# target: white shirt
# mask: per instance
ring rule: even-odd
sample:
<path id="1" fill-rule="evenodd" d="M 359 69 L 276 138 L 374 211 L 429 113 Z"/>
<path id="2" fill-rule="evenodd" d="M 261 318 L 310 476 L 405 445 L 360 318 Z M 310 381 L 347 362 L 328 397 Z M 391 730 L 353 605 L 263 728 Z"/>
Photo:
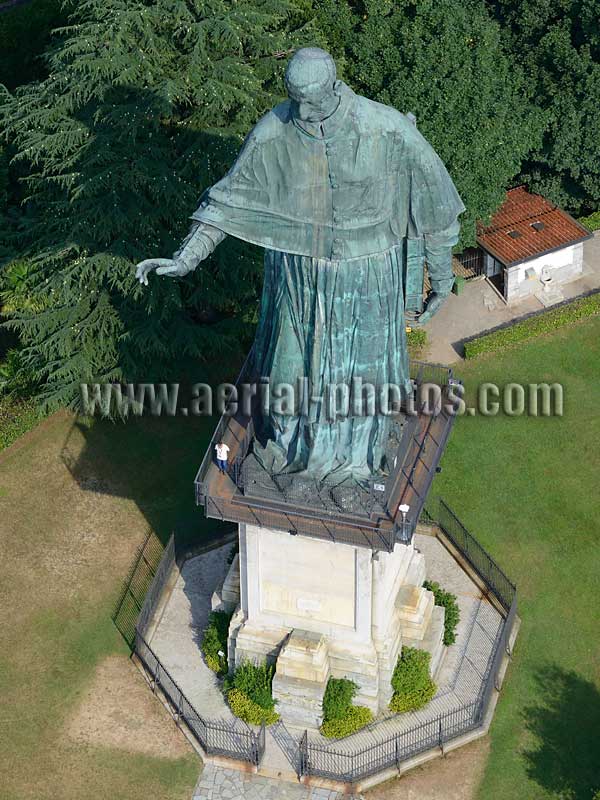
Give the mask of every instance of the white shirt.
<path id="1" fill-rule="evenodd" d="M 217 454 L 217 459 L 222 460 L 227 460 L 227 456 L 230 449 L 226 444 L 217 444 L 215 447 Z"/>

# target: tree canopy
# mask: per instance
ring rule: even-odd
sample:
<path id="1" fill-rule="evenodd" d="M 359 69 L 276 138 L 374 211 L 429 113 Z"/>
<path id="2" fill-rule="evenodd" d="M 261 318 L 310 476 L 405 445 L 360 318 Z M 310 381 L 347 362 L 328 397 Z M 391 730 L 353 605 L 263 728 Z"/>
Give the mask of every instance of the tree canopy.
<path id="1" fill-rule="evenodd" d="M 346 75 L 354 89 L 371 98 L 416 115 L 418 127 L 435 148 L 447 166 L 468 210 L 461 217 L 461 246 L 474 244 L 476 220 L 486 220 L 501 203 L 506 189 L 519 171 L 521 161 L 539 139 L 540 119 L 529 103 L 523 74 L 505 50 L 499 25 L 490 18 L 483 3 L 478 0 L 369 0 L 359 4 L 326 0 L 317 16 L 324 30 L 329 30 L 338 55 L 343 55 Z"/>
<path id="2" fill-rule="evenodd" d="M 59 40 L 48 56 L 48 77 L 6 95 L 1 111 L 2 128 L 16 153 L 14 161 L 25 170 L 26 207 L 20 247 L 30 266 L 21 279 L 22 294 L 36 299 L 12 311 L 10 324 L 20 332 L 24 360 L 44 384 L 43 397 L 51 406 L 77 403 L 80 381 L 179 380 L 185 372 L 199 381 L 206 362 L 235 363 L 255 312 L 260 280 L 260 258 L 255 248 L 229 239 L 195 275 L 183 280 L 153 280 L 146 290 L 135 282 L 133 264 L 143 257 L 169 255 L 186 233 L 201 192 L 225 173 L 250 126 L 277 100 L 285 61 L 279 57 L 315 36 L 306 23 L 304 6 L 295 0 L 156 0 L 88 0 L 79 4 L 70 25 L 58 31 Z"/>
<path id="3" fill-rule="evenodd" d="M 39 42 L 46 41 L 51 14 L 72 12 L 67 26 L 54 31 L 42 70 L 37 55 L 28 61 L 27 84 L 16 88 L 19 76 L 5 68 L 7 88 L 0 88 L 0 260 L 19 259 L 5 268 L 5 312 L 23 347 L 19 360 L 42 384 L 42 399 L 51 406 L 77 403 L 81 381 L 205 380 L 231 371 L 249 346 L 256 317 L 262 274 L 261 251 L 229 237 L 195 274 L 179 280 L 153 280 L 143 290 L 134 279 L 134 264 L 145 257 L 171 255 L 184 236 L 201 193 L 227 171 L 250 127 L 284 95 L 282 76 L 287 59 L 296 47 L 314 43 L 331 49 L 342 77 L 361 94 L 416 115 L 418 126 L 446 163 L 468 210 L 462 215 L 461 248 L 474 243 L 476 220 L 485 220 L 499 207 L 507 187 L 523 181 L 573 212 L 593 210 L 600 204 L 600 35 L 597 25 L 597 0 L 207 0 L 84 0 L 78 3 L 43 0 Z M 14 53 L 6 52 L 4 62 L 14 66 Z"/>
<path id="4" fill-rule="evenodd" d="M 595 0 L 497 0 L 494 5 L 496 15 L 503 25 L 510 48 L 525 70 L 535 106 L 544 114 L 543 138 L 528 156 L 523 166 L 522 177 L 532 188 L 573 213 L 595 211 L 600 203 L 600 4 Z"/>

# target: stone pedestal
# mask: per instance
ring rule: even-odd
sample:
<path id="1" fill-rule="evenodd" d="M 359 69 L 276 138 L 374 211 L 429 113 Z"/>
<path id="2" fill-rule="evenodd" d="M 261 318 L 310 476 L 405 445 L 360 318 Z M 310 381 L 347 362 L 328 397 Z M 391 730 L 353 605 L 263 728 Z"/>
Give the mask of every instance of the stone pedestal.
<path id="1" fill-rule="evenodd" d="M 322 721 L 322 704 L 324 692 L 330 675 L 327 639 L 322 635 L 314 632 L 294 629 L 278 653 L 276 673 L 273 682 L 273 695 L 277 701 L 277 712 L 290 724 L 305 727 L 318 727 Z"/>
<path id="2" fill-rule="evenodd" d="M 439 615 L 434 615 L 433 594 L 421 587 L 425 577 L 424 557 L 410 545 L 397 544 L 392 553 L 374 552 L 366 548 L 331 542 L 248 525 L 240 525 L 240 553 L 225 581 L 224 590 L 216 597 L 234 603 L 239 579 L 239 603 L 230 625 L 228 656 L 232 668 L 245 660 L 277 662 L 273 688 L 283 720 L 306 727 L 317 727 L 320 722 L 320 705 L 329 676 L 352 679 L 358 686 L 355 704 L 368 706 L 375 714 L 387 708 L 392 692 L 390 681 L 403 643 L 441 651 L 437 644 Z M 436 623 L 432 638 L 433 619 Z"/>

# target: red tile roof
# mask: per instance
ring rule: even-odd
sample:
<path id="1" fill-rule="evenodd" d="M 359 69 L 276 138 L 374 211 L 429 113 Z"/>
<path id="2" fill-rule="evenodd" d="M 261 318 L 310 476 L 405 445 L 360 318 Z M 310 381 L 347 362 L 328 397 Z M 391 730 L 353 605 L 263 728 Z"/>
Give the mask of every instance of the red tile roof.
<path id="1" fill-rule="evenodd" d="M 540 195 L 531 194 L 523 186 L 508 190 L 504 203 L 493 216 L 490 225 L 479 227 L 477 239 L 479 245 L 506 266 L 512 265 L 535 258 L 543 254 L 584 240 L 592 236 L 589 231 L 564 211 L 558 208 Z M 538 230 L 531 225 L 542 222 L 542 227 Z M 510 232 L 516 232 L 519 236 L 510 236 Z"/>

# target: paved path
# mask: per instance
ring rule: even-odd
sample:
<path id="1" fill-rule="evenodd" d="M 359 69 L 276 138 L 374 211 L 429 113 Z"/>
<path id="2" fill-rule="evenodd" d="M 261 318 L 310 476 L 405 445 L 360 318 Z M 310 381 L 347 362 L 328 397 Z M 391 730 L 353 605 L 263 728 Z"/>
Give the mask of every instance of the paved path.
<path id="1" fill-rule="evenodd" d="M 532 313 L 543 310 L 542 304 L 533 296 L 507 306 L 489 283 L 483 278 L 467 282 L 460 295 L 451 295 L 441 309 L 425 327 L 428 335 L 428 348 L 425 360 L 439 363 L 448 364 L 461 360 L 464 352 L 464 340 L 488 330 L 517 320 Z M 565 299 L 571 299 L 592 290 L 600 288 L 600 230 L 593 238 L 584 243 L 584 258 L 583 274 L 576 280 L 560 285 L 560 289 Z"/>
<path id="2" fill-rule="evenodd" d="M 327 740 L 327 746 L 347 755 L 404 732 L 409 729 L 473 702 L 477 699 L 502 622 L 500 615 L 481 595 L 480 591 L 436 538 L 417 533 L 414 545 L 425 554 L 428 577 L 457 595 L 461 614 L 456 643 L 448 648 L 437 680 L 438 691 L 434 699 L 421 711 L 399 715 L 387 714 L 384 718 L 351 737 L 334 744 Z M 215 677 L 204 664 L 199 647 L 201 632 L 206 623 L 210 606 L 210 596 L 224 576 L 230 545 L 198 556 L 186 562 L 151 642 L 156 653 L 196 709 L 207 718 L 235 719 L 224 700 Z M 213 785 L 200 787 L 213 794 L 197 795 L 212 800 L 227 800 L 237 797 L 270 797 L 270 787 L 275 785 L 273 797 L 330 799 L 328 794 L 312 794 L 295 782 L 298 754 L 298 742 L 304 731 L 280 724 L 267 729 L 265 753 L 260 767 L 269 775 L 281 774 L 286 780 L 270 782 L 268 778 L 237 772 L 233 778 L 227 770 L 207 769 L 203 775 L 206 782 L 214 775 Z M 227 794 L 214 794 L 216 786 L 224 784 L 227 777 Z M 323 740 L 318 731 L 309 734 L 310 740 Z M 232 790 L 230 781 L 243 782 Z M 251 794 L 235 794 L 241 787 Z M 262 795 L 254 793 L 254 787 L 261 787 Z"/>
<path id="3" fill-rule="evenodd" d="M 325 789 L 306 787 L 300 784 L 290 783 L 207 764 L 200 777 L 193 796 L 193 800 L 343 800 L 353 800 L 349 796 Z"/>
<path id="4" fill-rule="evenodd" d="M 416 533 L 414 540 L 416 547 L 425 555 L 428 579 L 439 582 L 443 587 L 456 594 L 460 610 L 460 619 L 456 643 L 447 649 L 441 669 L 435 680 L 439 688 L 432 701 L 419 711 L 396 715 L 389 712 L 387 716 L 354 735 L 333 744 L 316 732 L 309 732 L 309 739 L 326 745 L 340 753 L 354 753 L 376 743 L 407 732 L 415 727 L 435 719 L 446 713 L 465 707 L 476 701 L 485 678 L 497 637 L 500 633 L 503 621 L 501 616 L 489 602 L 483 598 L 481 592 L 438 540 L 431 536 Z"/>

